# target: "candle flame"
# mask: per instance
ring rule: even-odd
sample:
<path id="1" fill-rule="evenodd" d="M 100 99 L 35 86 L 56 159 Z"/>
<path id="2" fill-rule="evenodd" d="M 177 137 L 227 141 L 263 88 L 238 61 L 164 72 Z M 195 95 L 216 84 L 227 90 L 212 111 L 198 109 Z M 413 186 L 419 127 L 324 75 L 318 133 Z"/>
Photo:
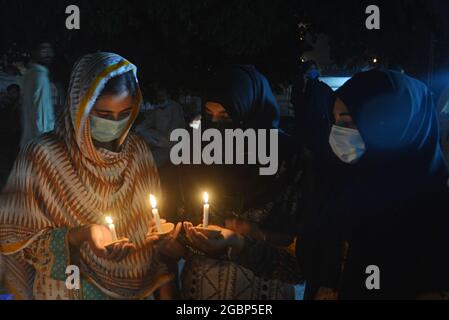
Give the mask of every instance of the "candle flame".
<path id="1" fill-rule="evenodd" d="M 112 217 L 108 216 L 106 216 L 105 219 L 107 224 L 113 224 L 113 220 Z"/>
<path id="2" fill-rule="evenodd" d="M 209 196 L 207 192 L 204 192 L 203 197 L 205 205 L 206 204 L 208 204 L 209 200 Z"/>
<path id="3" fill-rule="evenodd" d="M 153 209 L 157 208 L 157 201 L 155 197 L 153 196 L 155 195 L 150 194 L 149 200 L 150 198 L 150 204 Z"/>

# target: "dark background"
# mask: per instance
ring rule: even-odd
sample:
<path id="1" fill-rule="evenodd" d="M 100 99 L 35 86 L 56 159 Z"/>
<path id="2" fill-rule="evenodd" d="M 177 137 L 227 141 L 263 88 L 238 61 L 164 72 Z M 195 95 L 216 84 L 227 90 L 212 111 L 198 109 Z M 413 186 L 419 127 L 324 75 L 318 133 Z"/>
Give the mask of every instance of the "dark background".
<path id="1" fill-rule="evenodd" d="M 126 57 L 140 68 L 140 79 L 145 92 L 155 83 L 174 89 L 198 90 L 204 73 L 212 66 L 231 62 L 255 64 L 274 83 L 289 82 L 294 78 L 300 67 L 302 53 L 311 48 L 303 36 L 324 33 L 330 37 L 331 56 L 336 66 L 343 68 L 352 68 L 363 64 L 375 55 L 387 67 L 402 67 L 410 74 L 428 82 L 430 73 L 445 70 L 449 59 L 448 23 L 449 1 L 437 0 L 400 0 L 378 1 L 348 0 L 341 1 L 309 0 L 159 0 L 138 1 L 108 0 L 77 0 L 73 1 L 57 0 L 0 0 L 0 54 L 7 55 L 8 60 L 22 59 L 30 50 L 35 41 L 48 39 L 55 44 L 57 59 L 53 67 L 52 75 L 67 84 L 73 63 L 83 54 L 99 50 L 116 52 Z M 377 4 L 381 11 L 381 31 L 368 31 L 365 27 L 365 8 L 371 4 Z M 81 30 L 66 30 L 65 25 L 65 8 L 72 3 L 78 5 L 81 12 Z M 299 27 L 300 22 L 306 24 L 307 28 Z"/>

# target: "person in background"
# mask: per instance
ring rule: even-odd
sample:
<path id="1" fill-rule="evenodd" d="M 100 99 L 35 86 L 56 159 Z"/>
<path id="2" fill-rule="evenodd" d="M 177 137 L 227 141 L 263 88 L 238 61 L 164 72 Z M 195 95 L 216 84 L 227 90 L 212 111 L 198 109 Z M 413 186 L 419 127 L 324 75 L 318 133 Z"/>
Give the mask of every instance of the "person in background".
<path id="1" fill-rule="evenodd" d="M 25 73 L 22 79 L 23 100 L 21 113 L 22 125 L 22 134 L 20 146 L 23 148 L 31 141 L 43 134 L 54 130 L 55 124 L 55 118 L 52 94 L 51 86 L 49 78 L 49 67 L 52 62 L 54 57 L 54 53 L 52 45 L 47 42 L 40 42 L 33 48 L 32 55 L 32 59 L 29 70 Z"/>
<path id="2" fill-rule="evenodd" d="M 314 211 L 320 211 L 325 204 L 329 193 L 333 192 L 335 178 L 339 165 L 339 161 L 329 147 L 328 141 L 332 125 L 332 118 L 331 111 L 336 99 L 334 91 L 325 83 L 320 80 L 320 71 L 318 65 L 313 61 L 309 61 L 304 64 L 303 70 L 304 74 L 301 78 L 303 87 L 295 88 L 292 101 L 295 107 L 296 137 L 299 144 L 301 144 L 310 159 L 309 171 L 313 178 L 313 190 L 310 194 L 308 201 L 316 206 Z"/>
<path id="3" fill-rule="evenodd" d="M 295 109 L 295 114 L 298 115 L 300 114 L 299 110 L 304 103 L 305 97 L 305 93 L 308 80 L 318 80 L 320 74 L 316 61 L 310 60 L 305 62 L 301 67 L 295 80 L 293 84 L 291 98 L 291 102 Z"/>
<path id="4" fill-rule="evenodd" d="M 11 136 L 10 135 L 11 144 L 12 148 L 16 151 L 14 155 L 14 158 L 18 150 L 18 146 L 20 141 L 20 131 L 21 133 L 20 124 L 20 110 L 22 102 L 21 99 L 21 90 L 20 86 L 16 84 L 13 84 L 7 87 L 7 96 L 9 100 L 10 114 L 9 121 L 10 119 L 9 125 Z"/>
<path id="5" fill-rule="evenodd" d="M 20 107 L 21 103 L 20 90 L 20 86 L 16 84 L 12 84 L 7 87 L 7 93 L 0 103 L 0 137 L 1 149 L 2 151 L 0 157 L 0 189 L 1 189 L 9 173 L 19 150 L 20 136 Z"/>
<path id="6" fill-rule="evenodd" d="M 163 203 L 163 209 L 167 214 L 166 218 L 174 222 L 177 218 L 177 204 L 174 200 L 179 181 L 179 166 L 174 166 L 170 161 L 170 153 L 172 146 L 177 142 L 170 142 L 170 136 L 173 130 L 186 128 L 186 123 L 184 117 L 183 107 L 177 102 L 173 100 L 165 88 L 157 88 L 156 95 L 156 103 L 152 105 L 150 110 L 146 112 L 143 121 L 135 127 L 135 132 L 142 137 L 150 149 L 156 163 L 160 177 L 161 183 L 162 196 L 166 195 L 170 195 L 170 201 L 165 201 L 161 198 L 161 203 Z"/>
<path id="7" fill-rule="evenodd" d="M 10 100 L 16 107 L 19 105 L 21 92 L 20 86 L 16 84 L 12 84 L 7 87 L 7 96 Z"/>
<path id="8" fill-rule="evenodd" d="M 21 76 L 21 72 L 20 71 L 16 66 L 12 65 L 8 65 L 5 69 L 5 73 L 10 76 L 17 77 Z"/>
<path id="9" fill-rule="evenodd" d="M 65 99 L 64 89 L 60 82 L 55 82 L 51 81 L 52 100 L 54 109 L 55 121 L 62 115 L 64 109 Z"/>
<path id="10" fill-rule="evenodd" d="M 330 110 L 335 100 L 334 93 L 332 89 L 326 84 L 320 80 L 320 71 L 318 65 L 313 61 L 307 61 L 304 65 L 303 87 L 295 87 L 292 94 L 292 102 L 295 108 L 295 115 L 297 127 L 297 135 L 299 140 L 312 154 L 317 161 L 322 160 L 327 154 L 326 142 L 330 132 L 331 125 L 331 119 Z"/>
<path id="11" fill-rule="evenodd" d="M 182 106 L 171 98 L 166 89 L 162 88 L 157 89 L 156 103 L 150 111 L 146 113 L 145 118 L 135 129 L 135 132 L 141 136 L 146 141 L 150 148 L 157 165 L 159 169 L 169 162 L 171 147 L 176 143 L 170 141 L 170 135 L 173 130 L 186 127 L 183 110 Z"/>

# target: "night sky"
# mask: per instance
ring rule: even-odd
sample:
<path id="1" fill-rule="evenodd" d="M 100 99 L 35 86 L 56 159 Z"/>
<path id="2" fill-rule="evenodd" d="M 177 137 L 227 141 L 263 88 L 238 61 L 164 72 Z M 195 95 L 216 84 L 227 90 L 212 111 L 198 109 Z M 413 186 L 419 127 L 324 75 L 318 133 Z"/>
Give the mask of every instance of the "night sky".
<path id="1" fill-rule="evenodd" d="M 140 67 L 144 91 L 148 91 L 151 83 L 157 82 L 163 86 L 180 89 L 197 90 L 201 85 L 201 77 L 210 67 L 226 63 L 246 63 L 256 65 L 274 84 L 294 79 L 300 67 L 300 59 L 304 52 L 312 48 L 311 43 L 301 39 L 301 30 L 298 26 L 301 22 L 307 25 L 308 40 L 321 33 L 328 34 L 332 61 L 340 68 L 359 68 L 375 55 L 387 67 L 401 67 L 414 76 L 425 80 L 429 71 L 430 51 L 434 50 L 434 64 L 437 69 L 444 69 L 448 63 L 447 46 L 449 23 L 444 13 L 449 11 L 449 2 L 440 0 L 340 1 L 296 1 L 292 0 L 272 1 L 265 0 L 197 1 L 166 0 L 154 1 L 60 1 L 0 0 L 0 24 L 0 53 L 11 61 L 22 59 L 22 54 L 28 54 L 35 41 L 48 40 L 55 44 L 58 57 L 51 74 L 61 82 L 66 82 L 73 64 L 83 54 L 99 50 L 116 52 L 125 56 Z M 377 4 L 381 10 L 381 31 L 368 31 L 365 27 L 365 7 L 370 4 Z M 81 30 L 66 30 L 65 25 L 66 15 L 65 8 L 71 4 L 77 4 L 81 12 Z M 431 37 L 435 40 L 431 49 Z"/>

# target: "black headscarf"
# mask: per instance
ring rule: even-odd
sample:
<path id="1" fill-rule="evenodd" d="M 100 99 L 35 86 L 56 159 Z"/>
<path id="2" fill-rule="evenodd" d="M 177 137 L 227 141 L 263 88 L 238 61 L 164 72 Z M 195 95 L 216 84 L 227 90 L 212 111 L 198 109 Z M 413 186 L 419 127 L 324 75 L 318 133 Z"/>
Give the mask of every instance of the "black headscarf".
<path id="1" fill-rule="evenodd" d="M 269 83 L 265 76 L 258 72 L 254 66 L 240 65 L 235 65 L 230 67 L 220 69 L 214 72 L 208 80 L 207 88 L 205 96 L 205 101 L 220 103 L 226 110 L 232 119 L 236 127 L 245 129 L 249 128 L 258 129 L 278 129 L 280 120 L 280 109 Z"/>
<path id="2" fill-rule="evenodd" d="M 347 167 L 345 180 L 351 183 L 355 180 L 359 182 L 350 192 L 355 192 L 351 198 L 355 199 L 352 203 L 357 211 L 367 211 L 367 204 L 374 210 L 378 211 L 386 208 L 390 203 L 396 203 L 414 196 L 424 189 L 434 186 L 446 186 L 448 171 L 439 143 L 439 128 L 437 116 L 432 100 L 431 94 L 425 85 L 417 80 L 397 72 L 375 70 L 357 74 L 337 91 L 337 95 L 346 105 L 366 145 L 366 152 L 358 164 Z"/>

